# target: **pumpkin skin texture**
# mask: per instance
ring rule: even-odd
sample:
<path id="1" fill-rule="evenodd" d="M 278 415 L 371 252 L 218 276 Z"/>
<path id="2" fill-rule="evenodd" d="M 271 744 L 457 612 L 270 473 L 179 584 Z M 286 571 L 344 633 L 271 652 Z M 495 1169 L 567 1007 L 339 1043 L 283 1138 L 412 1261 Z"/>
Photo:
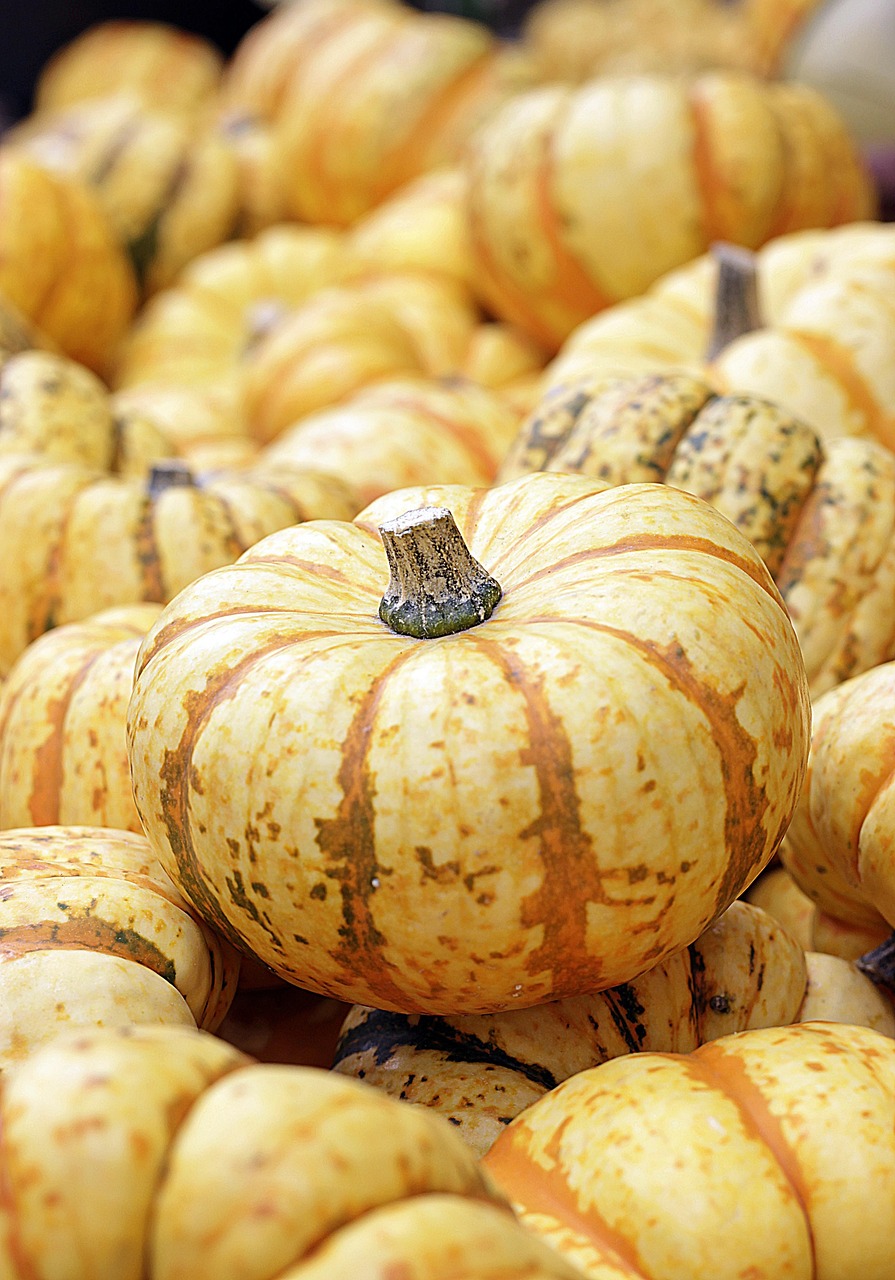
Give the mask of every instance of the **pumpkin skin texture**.
<path id="1" fill-rule="evenodd" d="M 57 627 L 33 642 L 14 665 L 0 692 L 0 828 L 64 824 L 114 828 L 142 833 L 132 796 L 124 726 L 139 643 L 161 612 L 161 604 L 140 604 L 104 611 L 84 621 Z"/>
<path id="2" fill-rule="evenodd" d="M 884 1280 L 890 1274 L 895 1235 L 895 1206 L 885 1190 L 867 1210 L 871 1188 L 889 1188 L 895 1175 L 895 1043 L 866 1028 L 815 1022 L 724 1037 L 687 1055 L 629 1055 L 572 1077 L 515 1120 L 483 1160 L 484 1166 L 521 1210 L 523 1221 L 591 1275 L 602 1276 L 599 1264 L 606 1256 L 621 1276 L 684 1280 L 696 1275 L 731 1280 L 750 1274 L 809 1280 Z"/>
<path id="3" fill-rule="evenodd" d="M 198 917 L 156 862 L 143 835 L 85 826 L 24 827 L 0 833 L 0 870 L 4 955 L 0 970 L 0 1066 L 5 1069 L 66 1028 L 159 1023 L 216 1029 L 235 995 L 240 956 Z"/>
<path id="4" fill-rule="evenodd" d="M 825 227 L 874 216 L 875 192 L 841 121 L 820 95 L 802 85 L 777 86 L 731 72 L 716 72 L 692 78 L 664 76 L 605 76 L 578 87 L 551 84 L 513 96 L 473 136 L 464 157 L 469 182 L 466 205 L 478 290 L 492 313 L 521 327 L 549 350 L 555 352 L 576 327 L 605 308 L 641 294 L 659 277 L 705 252 L 711 243 L 723 239 L 755 249 L 773 236 L 811 226 Z"/>
<path id="5" fill-rule="evenodd" d="M 137 811 L 161 859 L 207 917 L 289 981 L 340 999 L 408 1012 L 488 1012 L 601 989 L 629 980 L 700 934 L 767 863 L 786 828 L 802 778 L 808 719 L 807 687 L 795 637 L 767 571 L 746 540 L 704 502 L 658 485 L 609 490 L 577 477 L 539 474 L 490 490 L 435 486 L 385 495 L 349 524 L 316 522 L 261 541 L 234 567 L 196 583 L 166 610 L 144 643 L 127 720 Z M 465 632 L 421 642 L 381 624 L 378 604 L 389 579 L 379 525 L 430 504 L 450 511 L 473 556 L 504 590 L 493 617 Z M 249 768 L 226 749 L 235 723 Z M 736 652 L 735 672 L 721 659 Z"/>
<path id="6" fill-rule="evenodd" d="M 576 1280 L 577 1270 L 519 1226 L 462 1141 L 435 1118 L 401 1106 L 362 1085 L 312 1068 L 259 1065 L 225 1042 L 202 1032 L 178 1028 L 135 1027 L 62 1036 L 7 1074 L 0 1106 L 4 1131 L 3 1180 L 10 1193 L 1 1210 L 0 1267 L 11 1280 L 53 1275 L 61 1280 L 171 1280 L 188 1274 L 196 1280 L 257 1280 L 367 1277 L 382 1280 L 401 1274 L 419 1280 L 500 1280 L 510 1274 L 528 1280 Z"/>
<path id="7" fill-rule="evenodd" d="M 500 476 L 506 479 L 534 468 L 588 474 L 612 484 L 660 480 L 711 502 L 749 538 L 772 572 L 796 628 L 814 696 L 895 654 L 895 453 L 874 440 L 845 437 L 826 441 L 805 421 L 774 402 L 749 393 L 718 395 L 708 380 L 683 370 L 616 379 L 582 378 L 548 392 L 523 425 L 502 466 Z"/>
<path id="8" fill-rule="evenodd" d="M 631 1052 L 688 1052 L 708 1041 L 735 1032 L 817 1018 L 866 1025 L 895 1038 L 895 1010 L 867 977 L 846 961 L 805 950 L 765 912 L 738 900 L 692 944 L 632 982 L 607 991 L 499 1014 L 445 1018 L 400 1015 L 356 1006 L 346 1017 L 333 1063 L 335 1071 L 360 1078 L 392 1095 L 444 1114 L 476 1151 L 483 1155 L 514 1116 L 570 1075 Z"/>
<path id="9" fill-rule="evenodd" d="M 117 477 L 72 464 L 49 464 L 35 454 L 0 455 L 0 552 L 8 557 L 9 569 L 0 582 L 0 671 L 4 675 L 30 642 L 56 625 L 81 620 L 111 606 L 149 602 L 164 603 L 194 578 L 233 560 L 265 534 L 310 515 L 348 518 L 360 505 L 335 476 L 295 471 L 282 464 L 275 475 L 265 470 L 224 473 L 208 477 L 194 476 L 181 464 L 168 462 L 156 465 L 146 478 Z"/>
<path id="10" fill-rule="evenodd" d="M 64 353 L 102 374 L 110 365 L 115 346 L 132 318 L 139 295 L 131 266 L 118 245 L 94 194 L 77 180 L 47 171 L 13 147 L 0 147 L 0 291 L 28 321 L 48 336 Z"/>

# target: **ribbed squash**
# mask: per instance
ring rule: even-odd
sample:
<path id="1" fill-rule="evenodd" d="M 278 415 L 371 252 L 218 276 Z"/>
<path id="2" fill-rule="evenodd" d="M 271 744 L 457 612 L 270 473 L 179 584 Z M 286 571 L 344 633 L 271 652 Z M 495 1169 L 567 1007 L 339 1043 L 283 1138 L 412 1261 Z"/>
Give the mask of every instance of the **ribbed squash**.
<path id="1" fill-rule="evenodd" d="M 609 484 L 661 481 L 710 501 L 751 540 L 775 578 L 799 637 L 813 694 L 817 694 L 895 655 L 895 454 L 875 440 L 844 437 L 824 441 L 808 423 L 765 398 L 747 393 L 718 395 L 707 380 L 681 371 L 608 380 L 598 372 L 552 388 L 524 424 L 499 473 L 505 479 L 533 469 L 590 474 Z"/>
<path id="2" fill-rule="evenodd" d="M 0 671 L 4 676 L 29 643 L 56 625 L 81 620 L 106 608 L 145 601 L 164 603 L 195 578 L 231 561 L 269 532 L 307 518 L 349 518 L 360 504 L 336 476 L 300 471 L 281 464 L 275 473 L 261 469 L 196 477 L 181 463 L 158 463 L 145 478 L 118 477 L 73 464 L 50 464 L 36 454 L 0 455 L 0 552 L 8 568 L 0 580 Z"/>
<path id="3" fill-rule="evenodd" d="M 469 1144 L 482 1155 L 516 1115 L 567 1077 L 626 1053 L 688 1052 L 705 1042 L 735 1032 L 820 1017 L 869 1026 L 895 1038 L 895 1009 L 865 976 L 841 958 L 806 952 L 767 912 L 737 901 L 695 942 L 632 982 L 607 990 L 518 1011 L 447 1018 L 403 1015 L 355 1006 L 344 1023 L 333 1065 L 342 1074 L 356 1076 L 400 1099 L 428 1107 L 447 1117 Z"/>
<path id="4" fill-rule="evenodd" d="M 135 1027 L 60 1037 L 7 1074 L 0 1108 L 4 1197 L 0 1271 L 11 1280 L 54 1275 L 70 1280 L 219 1280 L 226 1275 L 252 1280 L 393 1280 L 581 1280 L 576 1269 L 518 1225 L 466 1146 L 444 1123 L 381 1096 L 376 1091 L 313 1068 L 262 1066 L 214 1036 L 181 1028 Z"/>
<path id="5" fill-rule="evenodd" d="M 803 772 L 808 722 L 807 685 L 795 635 L 764 564 L 728 521 L 698 499 L 655 484 L 610 490 L 578 477 L 539 474 L 490 490 L 438 487 L 389 493 L 350 523 L 308 523 L 257 543 L 236 565 L 193 584 L 165 611 L 143 646 L 129 713 L 130 754 L 138 812 L 159 855 L 205 916 L 287 979 L 314 990 L 378 1007 L 429 1012 L 492 1011 L 601 989 L 628 980 L 691 941 L 733 900 L 771 857 L 790 819 Z M 226 749 L 237 723 L 241 751 Z"/>
<path id="6" fill-rule="evenodd" d="M 895 1042 L 870 1029 L 820 1022 L 726 1036 L 685 1055 L 631 1054 L 574 1076 L 537 1102 L 510 1125 L 484 1158 L 485 1168 L 515 1203 L 524 1221 L 594 1280 L 688 1280 L 695 1276 L 724 1280 L 764 1276 L 808 1280 L 888 1280 L 895 1241 L 895 1205 L 888 1190 L 895 1179 Z"/>
<path id="7" fill-rule="evenodd" d="M 227 103 L 272 121 L 281 170 L 287 180 L 286 202 L 290 217 L 306 222 L 348 226 L 415 176 L 456 160 L 473 129 L 514 89 L 522 73 L 517 59 L 502 57 L 497 41 L 484 25 L 444 14 L 423 13 L 387 0 L 302 0 L 281 8 L 251 30 L 238 47 L 228 67 L 223 90 Z"/>
<path id="8" fill-rule="evenodd" d="M 116 19 L 95 24 L 57 51 L 42 67 L 35 89 L 35 110 L 43 113 L 63 109 L 73 104 L 125 89 L 136 94 L 148 105 L 190 112 L 210 101 L 218 89 L 224 58 L 212 43 L 193 33 L 166 23 L 141 20 Z"/>
<path id="9" fill-rule="evenodd" d="M 895 365 L 890 357 L 895 343 L 895 310 L 891 302 L 895 280 L 895 227 L 882 223 L 861 223 L 829 230 L 808 231 L 777 237 L 754 255 L 756 307 L 745 307 L 745 322 L 719 340 L 716 302 L 720 273 L 715 258 L 706 256 L 664 277 L 642 297 L 603 312 L 578 328 L 569 338 L 545 375 L 548 391 L 583 377 L 591 380 L 683 368 L 708 378 L 716 390 L 727 393 L 747 392 L 773 400 L 814 428 L 827 441 L 843 435 L 873 437 L 891 448 L 895 443 Z"/>
<path id="10" fill-rule="evenodd" d="M 216 1029 L 235 995 L 240 957 L 201 920 L 158 865 L 143 835 L 94 827 L 53 825 L 0 831 L 0 922 L 4 952 L 0 965 L 0 1068 L 5 1070 L 65 1029 L 160 1024 Z"/>
<path id="11" fill-rule="evenodd" d="M 116 239 L 93 192 L 75 179 L 49 172 L 13 146 L 0 146 L 0 293 L 32 324 L 45 333 L 66 354 L 101 373 L 111 365 L 115 346 L 129 324 L 137 303 L 137 288 L 132 268 Z"/>
<path id="12" fill-rule="evenodd" d="M 235 155 L 215 131 L 198 123 L 182 112 L 149 105 L 135 92 L 124 92 L 80 102 L 56 112 L 33 115 L 10 131 L 5 140 L 53 172 L 76 177 L 93 191 L 119 243 L 126 250 L 144 295 L 170 284 L 189 261 L 226 240 L 237 229 L 239 216 L 239 170 Z"/>
<path id="13" fill-rule="evenodd" d="M 0 692 L 0 828 L 59 824 L 104 827 L 143 832 L 133 803 L 125 736 L 126 711 L 132 688 L 135 657 L 142 639 L 161 611 L 161 604 L 138 604 L 107 610 L 83 621 L 60 626 L 35 640 L 16 661 Z"/>
<path id="14" fill-rule="evenodd" d="M 467 210 L 478 289 L 489 308 L 555 351 L 578 325 L 612 304 L 640 295 L 664 273 L 697 257 L 718 239 L 756 248 L 771 238 L 804 227 L 826 227 L 874 216 L 874 187 L 840 118 L 819 94 L 803 85 L 768 84 L 746 76 L 720 72 L 691 79 L 659 76 L 599 77 L 578 88 L 553 84 L 514 96 L 473 137 L 465 158 L 468 177 Z"/>

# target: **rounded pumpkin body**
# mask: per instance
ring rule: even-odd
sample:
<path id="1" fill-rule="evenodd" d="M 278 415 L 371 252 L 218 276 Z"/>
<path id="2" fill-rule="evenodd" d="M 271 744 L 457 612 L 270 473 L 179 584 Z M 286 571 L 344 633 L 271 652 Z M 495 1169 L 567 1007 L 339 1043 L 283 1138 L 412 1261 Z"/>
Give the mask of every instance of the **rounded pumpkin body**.
<path id="1" fill-rule="evenodd" d="M 552 388 L 528 417 L 500 470 L 504 479 L 535 469 L 590 474 L 611 485 L 658 480 L 710 501 L 750 539 L 770 569 L 786 603 L 800 641 L 813 695 L 895 656 L 895 454 L 871 439 L 843 437 L 825 441 L 803 420 L 765 398 L 749 393 L 718 395 L 708 380 L 683 371 L 607 380 L 598 372 Z"/>
<path id="2" fill-rule="evenodd" d="M 631 1054 L 572 1077 L 514 1121 L 486 1155 L 483 1165 L 516 1204 L 524 1222 L 598 1280 L 684 1280 L 695 1275 L 731 1280 L 747 1275 L 785 1276 L 803 1280 L 886 1280 L 895 1243 L 895 1210 L 888 1189 L 895 1177 L 895 1043 L 869 1029 L 821 1022 L 726 1036 L 687 1055 Z"/>
<path id="3" fill-rule="evenodd" d="M 129 740 L 137 806 L 154 846 L 201 911 L 284 977 L 310 989 L 383 1008 L 446 1013 L 520 1007 L 625 982 L 693 939 L 731 902 L 769 859 L 787 826 L 801 781 L 807 732 L 807 687 L 794 633 L 766 569 L 746 541 L 704 502 L 656 485 L 609 491 L 581 478 L 540 474 L 488 491 L 453 487 L 403 490 L 378 500 L 351 524 L 313 523 L 262 541 L 234 566 L 183 591 L 144 643 L 129 713 Z M 378 617 L 387 564 L 377 525 L 433 503 L 450 510 L 474 557 L 504 588 L 494 616 L 468 630 L 423 641 L 396 633 Z M 225 751 L 236 723 L 245 757 Z"/>
<path id="4" fill-rule="evenodd" d="M 25 318 L 44 332 L 63 352 L 100 373 L 111 365 L 114 348 L 129 323 L 137 304 L 137 288 L 132 269 L 116 240 L 93 193 L 75 179 L 50 173 L 12 146 L 0 150 L 0 291 Z"/>
<path id="5" fill-rule="evenodd" d="M 216 1029 L 235 995 L 240 957 L 199 918 L 156 862 L 143 835 L 98 827 L 53 825 L 0 831 L 0 879 L 3 889 L 0 907 L 5 952 L 0 967 L 0 1067 L 8 1068 L 65 1029 L 160 1024 Z"/>
<path id="6" fill-rule="evenodd" d="M 15 663 L 0 692 L 0 828 L 62 824 L 113 828 L 143 832 L 133 803 L 125 736 L 126 711 L 132 687 L 134 666 L 139 643 L 161 611 L 161 604 L 140 604 L 105 611 L 81 622 L 60 626 L 35 640 Z"/>
<path id="7" fill-rule="evenodd" d="M 804 227 L 829 226 L 873 215 L 874 191 L 840 120 L 820 95 L 802 86 L 765 84 L 749 77 L 719 72 L 689 80 L 658 76 L 600 77 L 579 88 L 551 84 L 516 96 L 476 133 L 467 152 L 467 212 L 478 288 L 489 307 L 555 351 L 577 326 L 611 304 L 640 295 L 664 273 L 699 256 L 715 241 L 724 240 L 756 248 L 772 237 Z"/>
<path id="8" fill-rule="evenodd" d="M 195 477 L 180 463 L 160 463 L 144 478 L 123 478 L 72 464 L 49 464 L 37 455 L 10 454 L 0 458 L 0 546 L 10 568 L 1 582 L 0 669 L 4 675 L 29 643 L 58 624 L 82 620 L 104 609 L 119 605 L 167 601 L 193 579 L 231 561 L 265 534 L 310 516 L 351 517 L 358 503 L 337 477 L 293 470 L 282 464 L 275 474 L 261 470 Z"/>
<path id="9" fill-rule="evenodd" d="M 168 1280 L 187 1274 L 199 1280 L 239 1275 L 242 1280 L 349 1280 L 360 1275 L 381 1280 L 401 1274 L 424 1280 L 577 1280 L 577 1271 L 518 1225 L 461 1140 L 433 1118 L 317 1069 L 258 1064 L 217 1038 L 186 1029 L 139 1027 L 60 1038 L 8 1074 L 3 1088 L 3 1177 L 10 1194 L 1 1211 L 0 1268 L 12 1280 L 38 1275 L 64 1276 L 66 1280 Z"/>

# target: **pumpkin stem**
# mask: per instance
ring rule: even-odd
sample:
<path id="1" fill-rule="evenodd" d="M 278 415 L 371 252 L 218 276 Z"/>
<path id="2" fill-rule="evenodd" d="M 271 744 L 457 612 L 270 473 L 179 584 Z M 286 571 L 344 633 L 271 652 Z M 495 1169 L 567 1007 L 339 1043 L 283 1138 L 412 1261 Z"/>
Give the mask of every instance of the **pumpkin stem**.
<path id="1" fill-rule="evenodd" d="M 748 249 L 724 242 L 718 242 L 712 246 L 712 255 L 717 264 L 717 275 L 714 322 L 705 358 L 710 362 L 728 345 L 737 338 L 762 326 L 758 297 L 756 255 Z"/>
<path id="2" fill-rule="evenodd" d="M 379 607 L 379 617 L 396 633 L 422 639 L 454 634 L 472 628 L 490 617 L 502 594 L 502 588 L 471 555 L 450 511 L 444 507 L 427 506 L 411 510 L 381 526 L 380 531 L 391 573 L 391 579 Z"/>
<path id="3" fill-rule="evenodd" d="M 193 476 L 188 466 L 180 460 L 165 460 L 152 465 L 149 474 L 147 484 L 149 495 L 153 497 L 170 488 L 180 486 L 192 486 L 195 482 Z"/>
<path id="4" fill-rule="evenodd" d="M 891 998 L 895 999 L 895 931 L 888 938 L 872 950 L 855 961 L 856 967 L 867 976 Z"/>

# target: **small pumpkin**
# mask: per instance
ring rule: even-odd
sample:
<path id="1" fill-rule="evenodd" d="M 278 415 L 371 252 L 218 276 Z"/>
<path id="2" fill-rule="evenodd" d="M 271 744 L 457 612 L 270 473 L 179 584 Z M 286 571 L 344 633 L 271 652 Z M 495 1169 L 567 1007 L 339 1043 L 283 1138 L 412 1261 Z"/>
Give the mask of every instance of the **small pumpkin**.
<path id="1" fill-rule="evenodd" d="M 146 603 L 110 609 L 79 622 L 62 625 L 35 640 L 15 662 L 0 692 L 0 828 L 64 824 L 142 831 L 133 801 L 125 739 L 125 720 L 138 644 L 161 612 L 161 605 Z"/>
<path id="2" fill-rule="evenodd" d="M 25 1280 L 28 1275 L 63 1275 L 69 1280 L 162 1280 L 187 1273 L 196 1280 L 239 1275 L 242 1280 L 351 1280 L 360 1275 L 381 1280 L 401 1274 L 435 1280 L 581 1280 L 578 1271 L 519 1225 L 465 1144 L 443 1123 L 364 1086 L 317 1069 L 258 1064 L 219 1038 L 187 1028 L 139 1026 L 61 1036 L 6 1074 L 0 1108 L 3 1129 L 2 1178 L 8 1192 L 0 1241 L 0 1270 L 12 1280 Z"/>
<path id="3" fill-rule="evenodd" d="M 301 472 L 282 464 L 275 473 L 261 469 L 195 477 L 182 462 L 157 463 L 144 478 L 119 477 L 74 464 L 52 464 L 35 454 L 0 454 L 0 550 L 8 567 L 0 583 L 0 671 L 3 675 L 31 642 L 54 626 L 84 619 L 104 609 L 143 601 L 164 603 L 194 578 L 233 560 L 265 534 L 301 519 L 325 516 L 348 518 L 360 505 L 341 480 L 321 473 Z"/>
<path id="4" fill-rule="evenodd" d="M 810 424 L 770 400 L 748 393 L 718 395 L 708 380 L 683 371 L 609 379 L 598 371 L 548 391 L 524 424 L 499 473 L 505 479 L 534 468 L 592 475 L 610 484 L 661 481 L 708 500 L 737 525 L 759 551 L 777 582 L 799 638 L 814 695 L 895 655 L 895 454 L 875 440 L 847 437 L 824 440 Z"/>
<path id="5" fill-rule="evenodd" d="M 891 930 L 881 916 L 871 920 L 845 921 L 824 911 L 799 886 L 785 867 L 778 865 L 762 873 L 745 894 L 746 900 L 764 909 L 783 925 L 809 951 L 855 962 L 885 942 Z"/>
<path id="6" fill-rule="evenodd" d="M 485 1012 L 598 990 L 630 979 L 697 937 L 767 863 L 786 829 L 801 781 L 808 728 L 807 685 L 795 635 L 766 569 L 746 540 L 706 502 L 651 484 L 610 490 L 581 478 L 540 473 L 490 490 L 438 486 L 387 494 L 349 523 L 309 523 L 260 541 L 233 565 L 181 592 L 144 641 L 127 721 L 137 810 L 157 852 L 205 917 L 285 978 L 326 995 L 406 1012 Z M 238 722 L 242 752 L 223 749 Z M 306 748 L 294 752 L 297 725 Z"/>
<path id="7" fill-rule="evenodd" d="M 362 389 L 343 404 L 309 414 L 284 431 L 263 451 L 266 464 L 275 467 L 279 461 L 299 468 L 314 465 L 346 479 L 365 504 L 392 490 L 437 480 L 449 484 L 483 485 L 493 483 L 505 450 L 515 434 L 517 417 L 496 394 L 463 378 L 432 380 L 419 377 L 388 379 Z"/>
<path id="8" fill-rule="evenodd" d="M 93 191 L 115 235 L 129 257 L 144 296 L 172 283 L 186 263 L 229 238 L 237 227 L 239 212 L 239 173 L 236 157 L 214 129 L 198 124 L 186 114 L 148 104 L 136 92 L 121 92 L 72 105 L 57 112 L 32 115 L 7 133 L 5 144 L 20 149 L 51 171 L 78 178 Z"/>
<path id="9" fill-rule="evenodd" d="M 685 1055 L 630 1054 L 571 1077 L 515 1119 L 483 1159 L 484 1167 L 514 1203 L 524 1222 L 590 1276 L 605 1280 L 679 1280 L 695 1275 L 731 1280 L 747 1275 L 787 1276 L 803 1280 L 887 1280 L 895 1242 L 895 1207 L 887 1190 L 895 1179 L 895 1042 L 867 1028 L 814 1022 L 726 1036 Z"/>
<path id="10" fill-rule="evenodd" d="M 115 19 L 95 24 L 57 50 L 41 68 L 35 88 L 35 111 L 46 113 L 61 110 L 79 102 L 124 90 L 134 92 L 150 107 L 193 112 L 211 99 L 218 89 L 224 61 L 220 51 L 209 41 L 187 30 L 166 23 L 132 19 Z"/>
<path id="11" fill-rule="evenodd" d="M 101 373 L 109 368 L 115 347 L 135 312 L 138 295 L 133 270 L 113 234 L 94 194 L 76 179 L 49 172 L 14 146 L 0 145 L 0 293 L 30 323 L 46 334 L 64 353 Z"/>
<path id="12" fill-rule="evenodd" d="M 827 227 L 874 216 L 876 198 L 873 184 L 841 120 L 821 96 L 805 86 L 767 83 L 728 71 L 695 76 L 600 76 L 578 87 L 553 84 L 513 96 L 472 137 L 464 157 L 468 180 L 466 205 L 477 289 L 491 312 L 522 327 L 549 351 L 556 351 L 577 327 L 612 304 L 643 294 L 659 277 L 705 252 L 713 241 L 724 240 L 756 248 L 775 236 L 804 227 Z"/>
<path id="13" fill-rule="evenodd" d="M 5 1070 L 68 1027 L 123 1026 L 145 1023 L 215 1029 L 223 1018 L 235 993 L 240 958 L 189 906 L 156 862 L 143 835 L 95 827 L 50 825 L 0 831 L 0 924 L 4 944 L 0 975 L 0 1068 Z"/>
<path id="14" fill-rule="evenodd" d="M 409 1016 L 356 1006 L 346 1017 L 332 1063 L 337 1072 L 363 1079 L 397 1098 L 426 1106 L 447 1117 L 471 1146 L 483 1155 L 514 1117 L 569 1076 L 626 1053 L 688 1053 L 701 1044 L 731 1033 L 822 1017 L 869 1026 L 895 1038 L 895 1009 L 866 976 L 840 958 L 805 951 L 768 913 L 740 901 L 734 903 L 694 943 L 629 983 L 598 993 L 499 1014 L 444 1017 Z"/>

